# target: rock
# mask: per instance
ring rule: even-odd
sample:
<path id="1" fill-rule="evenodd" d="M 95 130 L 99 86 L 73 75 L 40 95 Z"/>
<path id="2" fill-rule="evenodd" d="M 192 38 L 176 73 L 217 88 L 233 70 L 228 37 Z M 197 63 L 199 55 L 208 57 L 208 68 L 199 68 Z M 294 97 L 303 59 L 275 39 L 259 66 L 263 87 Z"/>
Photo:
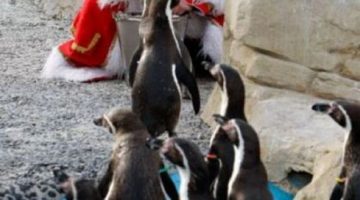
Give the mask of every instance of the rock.
<path id="1" fill-rule="evenodd" d="M 313 82 L 311 86 L 311 91 L 317 95 L 327 98 L 338 98 L 338 97 L 355 101 L 360 102 L 360 83 L 357 81 L 350 80 L 335 74 L 322 72 L 324 73 L 319 73 Z"/>
<path id="2" fill-rule="evenodd" d="M 358 91 L 358 84 L 348 84 L 354 80 L 360 81 L 359 62 L 360 49 L 359 45 L 360 35 L 359 20 L 354 20 L 360 17 L 360 2 L 353 1 L 333 0 L 323 2 L 317 1 L 301 1 L 291 0 L 286 2 L 271 0 L 264 2 L 260 0 L 228 0 L 226 4 L 226 20 L 224 30 L 224 61 L 235 66 L 244 75 L 259 84 L 273 87 L 299 91 L 331 99 L 340 98 L 359 98 L 353 94 L 347 95 L 341 92 L 337 92 L 324 95 L 324 91 L 313 90 L 310 83 L 321 84 L 319 78 L 313 80 L 318 72 L 326 72 L 336 77 L 340 75 L 341 79 L 335 78 L 340 85 L 346 85 L 346 91 Z"/>
<path id="3" fill-rule="evenodd" d="M 339 177 L 340 172 L 341 157 L 342 153 L 339 148 L 338 151 L 334 151 L 320 156 L 315 160 L 314 165 L 314 174 L 312 182 L 297 194 L 295 200 L 308 200 L 308 199 L 312 200 L 319 199 L 329 199 L 333 188 L 336 182 L 336 177 Z"/>
<path id="4" fill-rule="evenodd" d="M 311 106 L 316 102 L 323 101 L 316 98 L 311 97 L 286 91 L 275 91 L 272 96 L 260 93 L 254 90 L 252 93 L 259 93 L 250 96 L 248 101 L 252 102 L 251 108 L 248 108 L 248 115 L 249 121 L 258 132 L 261 142 L 263 159 L 269 172 L 270 180 L 278 182 L 285 178 L 290 170 L 305 172 L 313 174 L 314 162 L 317 158 L 336 150 L 337 148 L 341 150 L 344 131 L 330 118 L 324 115 L 319 115 L 311 110 Z M 266 93 L 272 93 L 271 90 Z"/>
<path id="5" fill-rule="evenodd" d="M 305 91 L 310 84 L 312 80 L 315 76 L 315 72 L 303 66 L 290 62 L 270 57 L 263 54 L 257 54 L 251 63 L 247 67 L 245 74 L 247 77 L 257 82 L 264 84 L 281 88 L 287 88 L 298 91 Z"/>
<path id="6" fill-rule="evenodd" d="M 346 61 L 342 69 L 341 73 L 346 76 L 347 76 L 355 80 L 356 80 L 360 81 L 360 60 L 358 59 L 356 60 L 350 60 Z"/>
<path id="7" fill-rule="evenodd" d="M 355 19 L 360 18 L 360 2 L 354 1 L 333 0 L 327 1 L 295 1 L 297 0 L 284 1 L 270 0 L 265 2 L 261 0 L 231 0 L 227 2 L 227 9 L 226 13 L 231 13 L 227 17 L 226 28 L 233 39 L 241 41 L 248 46 L 267 51 L 273 52 L 288 58 L 294 62 L 313 69 L 331 71 L 340 63 L 345 55 L 339 55 L 331 50 L 351 47 L 358 43 L 360 36 L 360 21 Z"/>

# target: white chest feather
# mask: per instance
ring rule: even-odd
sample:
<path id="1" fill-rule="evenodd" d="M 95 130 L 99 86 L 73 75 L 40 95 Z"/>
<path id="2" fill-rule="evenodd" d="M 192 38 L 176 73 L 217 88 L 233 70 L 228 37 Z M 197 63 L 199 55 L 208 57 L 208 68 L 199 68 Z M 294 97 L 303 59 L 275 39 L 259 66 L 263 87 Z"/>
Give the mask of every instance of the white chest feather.
<path id="1" fill-rule="evenodd" d="M 110 198 L 112 193 L 114 192 L 115 188 L 115 186 L 114 181 L 112 181 L 109 188 L 107 195 L 106 194 L 105 200 L 109 200 L 109 198 Z"/>
<path id="2" fill-rule="evenodd" d="M 242 135 L 238 126 L 237 126 L 234 121 L 235 128 L 236 127 L 239 139 L 239 147 L 238 147 L 234 145 L 234 158 L 233 171 L 231 177 L 229 181 L 228 188 L 228 195 L 229 197 L 232 192 L 232 190 L 237 177 L 239 176 L 240 172 L 241 165 L 243 161 L 244 157 L 244 141 Z"/>
<path id="3" fill-rule="evenodd" d="M 178 92 L 181 100 L 182 97 L 181 88 L 178 80 L 176 74 L 176 66 L 174 63 L 172 66 L 172 76 Z"/>
<path id="4" fill-rule="evenodd" d="M 166 15 L 168 19 L 169 24 L 172 34 L 174 41 L 176 45 L 176 47 L 180 56 L 182 57 L 182 54 L 179 43 L 176 36 L 175 31 L 173 24 L 172 17 L 171 2 L 173 1 L 169 0 L 168 0 L 165 13 L 166 13 Z"/>
<path id="5" fill-rule="evenodd" d="M 223 90 L 221 94 L 221 102 L 220 111 L 220 115 L 224 116 L 226 115 L 227 107 L 228 109 L 229 100 L 228 95 L 227 86 L 225 78 L 225 76 L 222 71 L 221 71 L 223 79 L 224 79 L 223 82 Z"/>

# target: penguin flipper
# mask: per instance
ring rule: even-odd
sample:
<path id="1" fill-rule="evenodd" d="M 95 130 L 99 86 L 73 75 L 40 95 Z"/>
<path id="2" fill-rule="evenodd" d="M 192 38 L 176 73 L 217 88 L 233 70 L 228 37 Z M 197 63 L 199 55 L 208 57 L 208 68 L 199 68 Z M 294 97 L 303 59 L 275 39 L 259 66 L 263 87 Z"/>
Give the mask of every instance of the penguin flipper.
<path id="1" fill-rule="evenodd" d="M 106 174 L 103 176 L 98 185 L 98 190 L 100 193 L 101 197 L 105 198 L 108 192 L 112 179 L 113 174 L 112 167 L 112 161 L 110 161 L 110 162 L 107 169 Z"/>
<path id="2" fill-rule="evenodd" d="M 143 50 L 143 46 L 141 40 L 139 44 L 139 45 L 133 54 L 129 67 L 129 84 L 132 88 L 135 77 L 136 72 L 138 65 L 138 63 L 141 57 Z"/>
<path id="3" fill-rule="evenodd" d="M 337 183 L 333 189 L 330 197 L 330 200 L 341 200 L 343 195 L 344 188 L 344 184 Z"/>
<path id="4" fill-rule="evenodd" d="M 176 72 L 176 76 L 180 83 L 182 83 L 189 91 L 190 92 L 194 110 L 197 115 L 200 109 L 200 97 L 198 88 L 197 83 L 194 76 L 192 74 L 184 64 L 182 61 L 181 64 L 177 64 L 175 74 Z"/>
<path id="5" fill-rule="evenodd" d="M 172 180 L 167 172 L 162 172 L 164 173 L 160 173 L 160 177 L 162 184 L 163 185 L 167 196 L 172 200 L 179 200 L 179 196 L 175 186 Z M 161 167 L 162 168 L 164 168 L 164 164 L 162 162 Z"/>

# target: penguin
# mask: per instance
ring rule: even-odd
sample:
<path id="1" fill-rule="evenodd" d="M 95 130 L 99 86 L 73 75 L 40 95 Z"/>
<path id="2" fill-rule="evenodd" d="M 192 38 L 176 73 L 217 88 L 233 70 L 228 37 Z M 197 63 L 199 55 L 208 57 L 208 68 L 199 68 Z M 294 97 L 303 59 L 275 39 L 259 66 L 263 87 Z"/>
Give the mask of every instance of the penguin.
<path id="1" fill-rule="evenodd" d="M 115 139 L 115 143 L 113 147 L 111 159 L 106 173 L 100 182 L 98 188 L 101 195 L 105 200 L 114 200 L 118 199 L 139 200 L 143 199 L 149 200 L 154 199 L 161 200 L 168 196 L 172 199 L 179 199 L 174 185 L 164 185 L 162 181 L 162 177 L 159 173 L 162 163 L 158 153 L 147 148 L 146 145 L 147 138 L 150 136 L 146 128 L 143 124 L 138 115 L 127 109 L 116 108 L 101 117 L 94 120 L 95 125 L 104 127 L 109 129 L 109 132 L 113 134 Z M 170 193 L 174 191 L 176 193 Z"/>
<path id="2" fill-rule="evenodd" d="M 210 180 L 212 183 L 212 192 L 215 199 L 219 200 L 223 200 L 227 199 L 228 184 L 233 170 L 234 154 L 233 146 L 226 136 L 224 132 L 218 125 L 211 137 L 209 151 L 206 159 L 210 175 Z M 215 79 L 221 90 L 221 106 L 219 111 L 220 115 L 230 118 L 235 118 L 240 119 L 246 122 L 247 120 L 244 110 L 245 102 L 245 86 L 238 72 L 230 66 L 223 64 L 212 64 L 207 62 L 203 62 L 204 68 L 209 71 L 209 73 Z"/>
<path id="3" fill-rule="evenodd" d="M 232 200 L 272 200 L 272 196 L 267 186 L 268 182 L 266 170 L 260 158 L 260 143 L 256 132 L 249 124 L 242 120 L 238 119 L 229 119 L 220 115 L 214 115 L 215 121 L 220 125 L 223 132 L 221 132 L 215 137 L 220 137 L 221 134 L 226 134 L 221 137 L 227 137 L 234 149 L 234 157 L 233 168 L 230 179 L 228 184 L 227 199 Z M 214 143 L 215 147 L 218 144 Z"/>
<path id="4" fill-rule="evenodd" d="M 139 32 L 142 39 L 142 46 L 143 48 L 137 68 L 133 74 L 135 74 L 132 89 L 132 108 L 134 112 L 138 114 L 152 136 L 156 137 L 167 131 L 170 136 L 174 136 L 176 127 L 179 117 L 181 106 L 181 89 L 180 84 L 184 84 L 190 93 L 195 114 L 199 113 L 200 105 L 200 99 L 198 87 L 194 77 L 185 65 L 182 58 L 181 49 L 174 30 L 172 20 L 171 8 L 178 4 L 179 0 L 151 0 L 140 24 Z"/>
<path id="5" fill-rule="evenodd" d="M 219 112 L 219 114 L 228 118 L 236 118 L 244 120 L 242 121 L 247 121 L 244 108 L 245 104 L 245 88 L 244 83 L 237 70 L 232 67 L 228 65 L 222 64 L 212 64 L 208 62 L 203 62 L 204 68 L 209 71 L 213 78 L 215 79 L 221 90 L 221 106 Z"/>
<path id="6" fill-rule="evenodd" d="M 69 176 L 66 172 L 61 169 L 53 170 L 53 179 L 47 179 L 41 182 L 29 180 L 22 184 L 15 184 L 8 187 L 3 187 L 0 182 L 0 200 L 33 200 L 37 199 L 46 200 L 102 200 L 102 199 L 96 187 L 95 180 L 84 179 L 84 178 L 79 179 Z"/>
<path id="7" fill-rule="evenodd" d="M 65 195 L 64 199 L 69 200 L 100 200 L 102 199 L 99 192 L 96 187 L 95 181 L 93 180 L 82 179 L 76 180 L 68 175 L 62 170 L 58 169 L 53 171 L 53 176 L 54 174 L 55 181 L 58 185 L 61 191 L 65 193 Z"/>
<path id="8" fill-rule="evenodd" d="M 338 183 L 333 192 L 331 198 L 335 199 L 336 195 L 338 199 L 349 200 L 356 200 L 360 199 L 360 105 L 355 103 L 344 101 L 335 101 L 337 102 L 325 103 L 317 103 L 312 106 L 312 110 L 329 115 L 333 120 L 346 130 L 344 145 L 343 156 L 342 169 Z M 344 184 L 343 193 L 341 196 L 341 184 Z"/>
<path id="9" fill-rule="evenodd" d="M 140 35 L 138 46 L 135 50 L 130 61 L 129 66 L 129 70 L 127 75 L 128 77 L 128 81 L 131 88 L 133 85 L 136 72 L 138 65 L 138 63 L 141 57 L 143 50 L 144 50 L 143 45 L 143 40 Z M 181 51 L 181 55 L 184 61 L 185 66 L 188 67 L 189 71 L 195 76 L 195 71 L 193 65 L 192 59 L 189 51 L 180 36 L 176 35 L 176 38 L 179 45 Z M 150 0 L 144 0 L 143 3 L 143 7 L 142 18 L 144 18 L 148 16 L 149 10 Z M 144 22 L 142 26 L 143 27 L 144 27 L 147 22 Z"/>
<path id="10" fill-rule="evenodd" d="M 202 154 L 200 150 L 197 145 L 190 141 L 180 138 L 169 138 L 164 141 L 157 139 L 153 139 L 148 141 L 148 146 L 152 149 L 160 149 L 160 153 L 162 157 L 163 157 L 171 163 L 175 165 L 180 175 L 180 181 L 181 183 L 179 191 L 179 200 L 211 200 L 213 199 L 210 192 L 210 184 L 208 174 L 208 170 Z"/>

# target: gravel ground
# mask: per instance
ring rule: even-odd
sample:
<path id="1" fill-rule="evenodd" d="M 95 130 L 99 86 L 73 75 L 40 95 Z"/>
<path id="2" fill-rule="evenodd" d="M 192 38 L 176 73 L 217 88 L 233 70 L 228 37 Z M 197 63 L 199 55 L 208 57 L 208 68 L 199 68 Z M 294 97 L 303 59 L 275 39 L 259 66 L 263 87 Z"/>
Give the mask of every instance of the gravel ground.
<path id="1" fill-rule="evenodd" d="M 0 144 L 0 184 L 23 183 L 30 179 L 35 180 L 51 177 L 51 168 L 61 166 L 67 168 L 69 173 L 86 177 L 95 177 L 106 162 L 110 154 L 112 143 L 112 136 L 106 131 L 91 124 L 93 119 L 115 106 L 129 107 L 131 105 L 130 90 L 126 84 L 118 80 L 91 84 L 83 84 L 59 81 L 48 81 L 39 79 L 39 73 L 46 58 L 52 47 L 69 37 L 68 27 L 72 21 L 59 21 L 49 18 L 41 13 L 36 6 L 32 5 L 29 0 L 16 1 L 12 0 L 0 0 L 0 7 Z M 210 132 L 208 126 L 201 122 L 200 117 L 193 114 L 190 100 L 184 100 L 180 122 L 177 128 L 179 135 L 190 139 L 199 144 L 203 150 L 206 148 Z M 214 83 L 199 81 L 203 106 Z"/>

